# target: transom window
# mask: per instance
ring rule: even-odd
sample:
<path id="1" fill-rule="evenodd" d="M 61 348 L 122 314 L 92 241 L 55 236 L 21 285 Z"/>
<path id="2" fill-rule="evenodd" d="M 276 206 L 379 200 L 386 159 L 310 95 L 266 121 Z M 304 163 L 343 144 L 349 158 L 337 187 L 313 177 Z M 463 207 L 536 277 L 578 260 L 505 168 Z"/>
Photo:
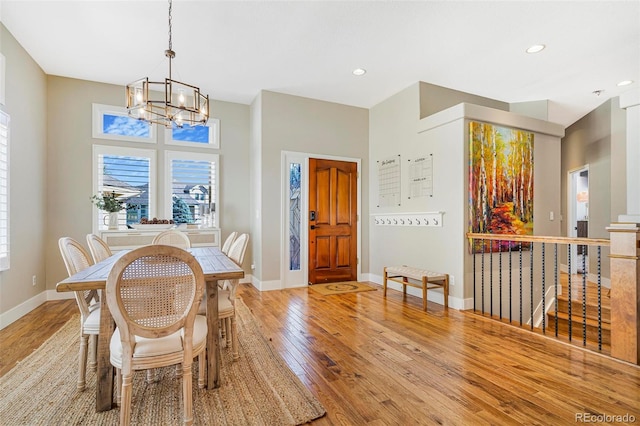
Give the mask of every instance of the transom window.
<path id="1" fill-rule="evenodd" d="M 118 215 L 119 229 L 124 229 L 140 222 L 142 218 L 173 219 L 176 224 L 201 224 L 214 227 L 219 227 L 219 214 L 215 211 L 218 205 L 218 185 L 219 155 L 208 152 L 202 152 L 202 148 L 219 148 L 219 119 L 210 119 L 207 126 L 187 126 L 164 130 L 164 144 L 157 145 L 153 148 L 137 148 L 135 143 L 128 144 L 123 142 L 155 142 L 155 126 L 127 116 L 124 108 L 93 104 L 93 137 L 118 141 L 120 146 L 94 145 L 93 166 L 93 194 L 112 194 L 126 206 Z M 93 230 L 108 230 L 108 212 L 94 208 Z M 163 162 L 163 167 L 157 168 L 156 159 Z M 164 150 L 165 145 L 172 146 L 174 150 Z M 200 152 L 194 152 L 194 148 L 200 148 Z"/>

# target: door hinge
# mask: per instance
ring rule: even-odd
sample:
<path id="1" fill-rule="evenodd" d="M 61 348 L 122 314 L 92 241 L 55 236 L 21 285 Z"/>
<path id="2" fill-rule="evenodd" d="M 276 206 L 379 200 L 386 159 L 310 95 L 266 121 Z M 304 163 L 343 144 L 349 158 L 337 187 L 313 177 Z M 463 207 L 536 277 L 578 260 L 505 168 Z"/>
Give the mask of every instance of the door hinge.
<path id="1" fill-rule="evenodd" d="M 356 215 L 356 221 L 359 221 L 359 215 Z"/>

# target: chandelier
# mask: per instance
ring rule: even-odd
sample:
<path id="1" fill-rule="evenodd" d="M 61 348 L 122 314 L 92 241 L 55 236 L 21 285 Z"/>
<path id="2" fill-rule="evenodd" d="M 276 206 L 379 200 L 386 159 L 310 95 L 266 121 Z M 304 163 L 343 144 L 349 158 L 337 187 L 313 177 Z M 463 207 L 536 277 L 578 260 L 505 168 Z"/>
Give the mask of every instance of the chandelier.
<path id="1" fill-rule="evenodd" d="M 126 105 L 129 116 L 146 122 L 161 124 L 168 128 L 175 126 L 182 127 L 186 124 L 192 126 L 206 123 L 209 117 L 209 100 L 208 95 L 201 95 L 199 87 L 177 81 L 172 79 L 172 59 L 176 56 L 172 48 L 172 0 L 169 0 L 168 27 L 169 27 L 168 50 L 165 50 L 165 55 L 169 60 L 169 73 L 167 78 L 160 82 L 149 81 L 148 77 L 140 79 L 126 86 Z"/>

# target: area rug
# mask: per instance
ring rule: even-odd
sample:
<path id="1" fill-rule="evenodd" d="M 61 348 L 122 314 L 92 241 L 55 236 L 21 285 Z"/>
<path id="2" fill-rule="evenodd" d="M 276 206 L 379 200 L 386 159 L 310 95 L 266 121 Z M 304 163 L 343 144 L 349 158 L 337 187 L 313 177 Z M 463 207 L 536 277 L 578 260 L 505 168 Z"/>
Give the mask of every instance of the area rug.
<path id="1" fill-rule="evenodd" d="M 193 400 L 194 406 L 194 425 L 296 425 L 306 423 L 325 414 L 325 409 L 288 367 L 260 331 L 254 317 L 242 300 L 236 302 L 240 359 L 233 361 L 229 350 L 222 348 L 221 371 L 222 386 L 216 390 L 197 389 L 197 370 L 194 374 Z M 78 320 L 76 316 L 40 347 L 0 379 L 0 393 L 2 400 L 0 407 L 0 425 L 117 425 L 119 420 L 119 408 L 100 413 L 95 413 L 95 373 L 87 371 L 87 386 L 84 392 L 76 391 L 78 349 L 79 345 Z M 182 425 L 181 381 L 175 379 L 175 366 L 157 370 L 158 381 L 148 384 L 144 370 L 134 375 L 131 421 L 131 425 Z"/>
<path id="2" fill-rule="evenodd" d="M 321 284 L 312 284 L 308 288 L 323 295 L 329 295 L 350 293 L 377 290 L 376 288 L 363 283 L 361 283 L 354 281 L 350 281 L 346 282 L 341 282 Z"/>

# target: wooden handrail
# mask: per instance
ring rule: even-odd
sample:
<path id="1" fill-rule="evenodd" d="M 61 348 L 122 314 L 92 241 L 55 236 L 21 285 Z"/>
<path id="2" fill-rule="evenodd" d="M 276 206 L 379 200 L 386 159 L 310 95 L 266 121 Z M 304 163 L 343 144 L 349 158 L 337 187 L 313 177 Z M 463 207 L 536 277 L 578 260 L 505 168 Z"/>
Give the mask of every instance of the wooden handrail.
<path id="1" fill-rule="evenodd" d="M 604 239 L 583 238 L 573 237 L 564 237 L 542 236 L 527 235 L 505 234 L 493 234 L 471 233 L 467 233 L 466 236 L 470 239 L 490 240 L 509 241 L 534 242 L 542 243 L 563 244 L 573 244 L 595 246 L 610 246 L 610 239 Z"/>

